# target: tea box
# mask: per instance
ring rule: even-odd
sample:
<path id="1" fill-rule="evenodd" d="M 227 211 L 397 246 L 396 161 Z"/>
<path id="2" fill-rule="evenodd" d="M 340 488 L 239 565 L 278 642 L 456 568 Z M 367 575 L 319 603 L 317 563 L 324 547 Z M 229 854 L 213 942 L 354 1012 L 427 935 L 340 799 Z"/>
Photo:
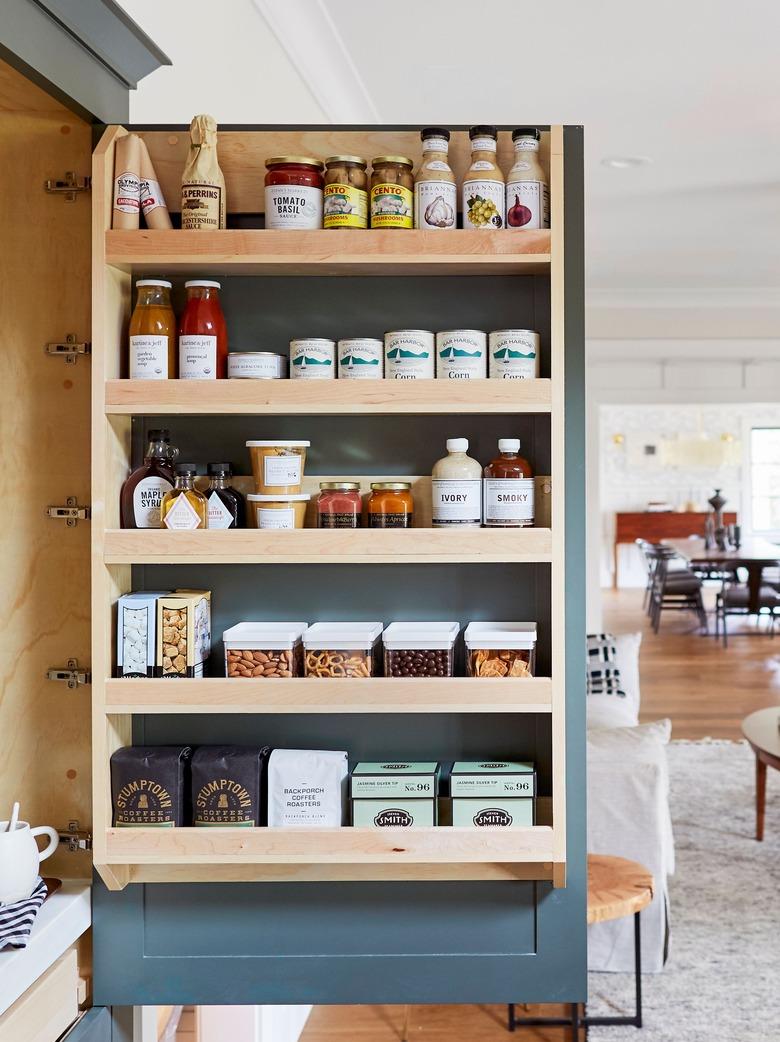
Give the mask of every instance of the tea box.
<path id="1" fill-rule="evenodd" d="M 354 827 L 431 827 L 437 825 L 437 804 L 440 769 L 438 762 L 415 762 L 390 761 L 386 762 L 360 762 L 353 768 L 350 781 L 350 791 L 352 810 L 352 823 Z"/>

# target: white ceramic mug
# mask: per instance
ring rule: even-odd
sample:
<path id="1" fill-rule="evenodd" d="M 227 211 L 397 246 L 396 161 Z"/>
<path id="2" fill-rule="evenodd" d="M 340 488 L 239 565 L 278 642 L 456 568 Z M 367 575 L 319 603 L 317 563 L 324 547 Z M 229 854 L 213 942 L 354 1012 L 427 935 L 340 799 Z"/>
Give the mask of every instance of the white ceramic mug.
<path id="1" fill-rule="evenodd" d="M 8 904 L 28 898 L 34 889 L 39 872 L 39 864 L 53 853 L 59 844 L 58 832 L 50 826 L 40 826 L 31 828 L 28 822 L 18 821 L 13 832 L 7 832 L 9 821 L 0 821 L 0 905 Z M 49 843 L 43 851 L 39 851 L 35 838 L 39 835 L 49 836 Z"/>

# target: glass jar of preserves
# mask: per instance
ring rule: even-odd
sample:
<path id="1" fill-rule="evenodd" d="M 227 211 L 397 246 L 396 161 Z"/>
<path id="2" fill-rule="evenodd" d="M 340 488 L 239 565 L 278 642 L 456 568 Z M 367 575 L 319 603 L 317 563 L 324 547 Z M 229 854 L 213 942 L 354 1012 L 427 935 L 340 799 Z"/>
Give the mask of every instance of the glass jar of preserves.
<path id="1" fill-rule="evenodd" d="M 318 229 L 322 227 L 323 213 L 323 165 L 320 160 L 303 156 L 282 156 L 268 159 L 265 164 L 268 172 L 265 177 L 265 228 L 270 229 Z"/>
<path id="2" fill-rule="evenodd" d="M 129 361 L 128 374 L 130 379 L 159 380 L 176 378 L 176 319 L 171 303 L 170 295 L 172 284 L 167 280 L 149 279 L 135 282 L 138 294 L 136 305 L 131 317 L 129 329 Z"/>
<path id="3" fill-rule="evenodd" d="M 367 162 L 360 157 L 347 155 L 329 157 L 325 162 L 326 170 L 324 180 L 323 221 L 324 228 L 367 228 L 368 218 L 368 189 Z"/>
<path id="4" fill-rule="evenodd" d="M 413 228 L 413 192 L 414 188 L 413 161 L 406 156 L 379 156 L 373 160 L 371 180 L 371 228 Z"/>
<path id="5" fill-rule="evenodd" d="M 368 500 L 368 522 L 370 528 L 411 528 L 413 523 L 414 505 L 410 482 L 371 482 L 371 493 Z"/>
<path id="6" fill-rule="evenodd" d="M 323 529 L 346 528 L 362 528 L 362 500 L 359 482 L 335 481 L 333 482 L 320 482 L 320 491 L 317 501 L 317 527 Z"/>

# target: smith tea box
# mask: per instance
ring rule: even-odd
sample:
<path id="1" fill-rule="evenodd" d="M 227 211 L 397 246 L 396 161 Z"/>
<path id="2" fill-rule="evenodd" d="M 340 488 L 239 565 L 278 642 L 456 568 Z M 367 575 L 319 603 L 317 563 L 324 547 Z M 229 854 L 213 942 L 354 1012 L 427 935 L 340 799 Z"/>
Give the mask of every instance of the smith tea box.
<path id="1" fill-rule="evenodd" d="M 535 771 L 532 762 L 485 761 L 481 762 L 457 762 L 453 764 L 450 780 L 450 792 L 452 799 L 452 826 L 475 827 L 528 827 L 534 824 Z"/>
<path id="2" fill-rule="evenodd" d="M 351 776 L 352 825 L 356 827 L 431 827 L 437 824 L 437 803 L 439 779 L 439 764 L 435 762 L 396 762 L 378 763 L 364 762 L 356 764 Z"/>
<path id="3" fill-rule="evenodd" d="M 173 594 L 157 598 L 157 639 L 156 672 L 159 677 L 202 677 L 204 673 L 204 663 L 208 660 L 211 650 L 211 592 L 202 590 L 178 590 Z"/>
<path id="4" fill-rule="evenodd" d="M 156 658 L 156 606 L 157 598 L 169 595 L 170 591 L 128 593 L 120 597 L 117 604 L 116 677 L 153 677 Z"/>

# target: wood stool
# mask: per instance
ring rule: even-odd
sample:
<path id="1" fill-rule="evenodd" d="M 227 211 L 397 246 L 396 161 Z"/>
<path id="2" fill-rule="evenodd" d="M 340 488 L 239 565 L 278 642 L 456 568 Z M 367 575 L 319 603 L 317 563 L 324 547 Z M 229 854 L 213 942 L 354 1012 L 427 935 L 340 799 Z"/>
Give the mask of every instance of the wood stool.
<path id="1" fill-rule="evenodd" d="M 589 854 L 588 859 L 588 889 L 587 924 L 610 921 L 632 915 L 634 920 L 635 958 L 635 1012 L 633 1016 L 615 1016 L 589 1017 L 584 1005 L 582 1015 L 578 1003 L 571 1003 L 569 1017 L 551 1018 L 517 1018 L 515 1003 L 508 1004 L 508 1029 L 513 1032 L 517 1026 L 571 1026 L 573 1042 L 579 1042 L 580 1027 L 584 1027 L 586 1039 L 588 1027 L 592 1025 L 631 1025 L 637 1028 L 642 1028 L 641 953 L 640 912 L 652 902 L 654 894 L 654 878 L 641 864 L 619 857 Z"/>

